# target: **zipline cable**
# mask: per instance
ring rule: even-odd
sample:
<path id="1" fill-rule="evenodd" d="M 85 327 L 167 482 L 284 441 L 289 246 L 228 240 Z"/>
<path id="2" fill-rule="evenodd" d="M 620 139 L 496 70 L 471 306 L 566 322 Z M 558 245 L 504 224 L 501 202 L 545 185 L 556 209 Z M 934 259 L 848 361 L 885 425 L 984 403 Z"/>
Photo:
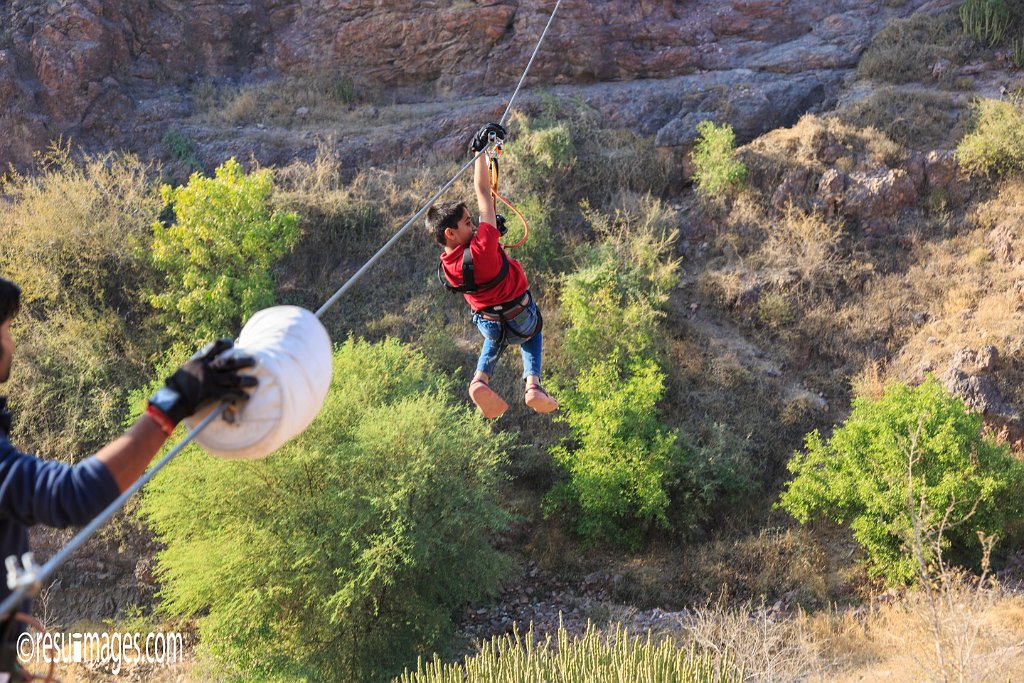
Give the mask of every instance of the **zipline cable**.
<path id="1" fill-rule="evenodd" d="M 557 0 L 556 4 L 542 33 L 533 52 L 521 77 L 509 101 L 508 105 L 499 122 L 503 125 L 511 110 L 514 100 L 523 84 L 544 39 L 553 21 L 554 17 L 557 12 L 562 0 Z"/>
<path id="2" fill-rule="evenodd" d="M 29 566 L 21 575 L 19 586 L 0 605 L 0 618 L 5 618 L 11 613 L 17 611 L 20 602 L 27 597 L 30 591 L 35 595 L 41 589 L 42 583 L 125 504 L 129 499 L 215 419 L 220 416 L 228 404 L 223 403 L 216 408 L 154 466 L 145 473 L 86 526 L 56 554 L 40 567 Z M 16 568 L 12 568 L 12 560 L 17 561 L 16 556 L 7 557 L 8 580 Z"/>
<path id="3" fill-rule="evenodd" d="M 401 227 L 395 235 L 382 247 L 333 294 L 315 313 L 316 317 L 320 318 L 361 276 L 380 259 L 383 255 L 433 204 L 476 160 L 484 151 L 475 154 L 472 160 L 465 165 Z M 518 83 L 499 122 L 502 126 L 510 112 L 515 99 L 524 82 L 545 37 L 562 0 L 557 0 L 556 4 Z"/>
<path id="4" fill-rule="evenodd" d="M 39 592 L 43 582 L 124 505 L 130 497 L 151 480 L 153 476 L 182 451 L 194 438 L 223 413 L 228 404 L 223 402 L 213 411 L 155 465 L 127 489 L 84 528 L 56 554 L 42 566 L 36 566 L 31 560 L 31 552 L 22 557 L 23 566 L 18 567 L 18 557 L 11 556 L 6 559 L 9 587 L 14 590 L 0 605 L 0 619 L 5 619 L 11 614 L 16 612 L 22 600 Z M 361 267 L 316 311 L 315 315 L 318 319 L 351 288 L 383 255 L 476 160 L 480 155 L 486 153 L 486 148 L 471 159 L 432 197 Z M 514 100 L 525 80 L 562 0 L 558 0 L 519 81 L 500 120 L 502 125 L 511 110 Z M 14 587 L 9 585 L 13 577 L 17 583 Z"/>
<path id="5" fill-rule="evenodd" d="M 476 160 L 485 151 L 481 151 L 462 167 L 445 185 L 398 230 L 386 244 L 382 247 L 358 270 L 316 311 L 315 316 L 319 318 L 339 299 L 350 289 L 352 285 L 380 259 L 383 255 L 433 204 Z"/>

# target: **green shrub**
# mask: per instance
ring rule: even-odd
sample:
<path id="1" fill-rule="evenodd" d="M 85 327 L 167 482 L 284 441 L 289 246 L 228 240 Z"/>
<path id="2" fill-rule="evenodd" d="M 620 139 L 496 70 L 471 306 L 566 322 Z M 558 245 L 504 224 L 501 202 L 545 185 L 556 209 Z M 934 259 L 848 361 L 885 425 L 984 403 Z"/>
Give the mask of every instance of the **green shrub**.
<path id="1" fill-rule="evenodd" d="M 919 524 L 926 529 L 937 527 L 944 514 L 954 523 L 969 517 L 969 522 L 946 530 L 946 540 L 958 550 L 965 553 L 975 539 L 976 529 L 991 535 L 1004 533 L 1011 521 L 1017 520 L 1024 504 L 1024 464 L 1010 456 L 1008 448 L 981 434 L 982 417 L 968 411 L 962 401 L 949 395 L 933 377 L 914 389 L 900 384 L 890 386 L 879 400 L 854 399 L 852 415 L 825 441 L 816 430 L 806 436 L 805 450 L 794 455 L 787 468 L 794 475 L 781 496 L 780 505 L 802 523 L 819 516 L 850 523 L 855 538 L 868 554 L 870 573 L 895 584 L 913 581 L 919 570 L 907 546 L 914 532 L 913 517 L 923 501 L 926 510 Z"/>
<path id="2" fill-rule="evenodd" d="M 673 248 L 678 217 L 675 212 L 654 197 L 625 192 L 614 195 L 615 213 L 596 212 L 585 202 L 581 208 L 599 241 L 576 250 L 580 268 L 563 279 L 560 318 L 568 325 L 559 352 L 570 378 L 561 394 L 565 418 L 573 437 L 550 451 L 566 477 L 549 495 L 548 506 L 569 511 L 581 536 L 592 542 L 626 543 L 635 546 L 647 531 L 657 527 L 688 531 L 701 525 L 713 505 L 750 486 L 749 469 L 735 466 L 746 458 L 745 450 L 733 451 L 734 442 L 712 438 L 706 448 L 692 449 L 677 432 L 664 423 L 657 404 L 664 398 L 664 331 L 660 328 L 669 293 L 678 281 L 678 265 Z"/>
<path id="3" fill-rule="evenodd" d="M 502 185 L 499 189 L 506 197 L 529 195 L 540 197 L 546 202 L 555 192 L 567 190 L 575 184 L 573 177 L 578 162 L 576 144 L 568 122 L 547 118 L 530 118 L 516 113 L 509 124 L 515 130 L 505 147 L 505 156 L 501 159 Z M 505 175 L 511 184 L 511 189 L 505 189 Z"/>
<path id="4" fill-rule="evenodd" d="M 564 106 L 554 101 L 548 101 L 540 115 L 532 118 L 516 113 L 510 121 L 510 138 L 506 145 L 502 168 L 504 182 L 505 174 L 512 189 L 503 192 L 512 202 L 516 196 L 533 196 L 562 210 L 573 209 L 580 200 L 589 197 L 609 197 L 608 188 L 613 188 L 658 194 L 666 187 L 668 176 L 653 147 L 653 140 L 640 137 L 627 130 L 610 130 L 602 127 L 598 113 L 579 102 Z"/>
<path id="5" fill-rule="evenodd" d="M 667 299 L 663 293 L 651 290 L 639 273 L 624 267 L 613 257 L 607 256 L 597 263 L 581 269 L 566 277 L 562 290 L 561 306 L 563 317 L 568 326 L 565 335 L 564 350 L 572 367 L 582 370 L 595 360 L 606 357 L 617 348 L 630 355 L 653 357 L 658 339 L 658 322 L 665 316 L 662 307 Z"/>
<path id="6" fill-rule="evenodd" d="M 147 360 L 155 343 L 145 335 L 142 321 L 152 313 L 141 294 L 153 278 L 145 256 L 148 249 L 148 223 L 160 212 L 161 202 L 154 179 L 157 170 L 129 155 L 86 156 L 75 162 L 68 147 L 57 145 L 40 155 L 37 171 L 29 176 L 13 173 L 0 183 L 3 207 L 0 211 L 0 274 L 22 286 L 23 309 L 13 323 L 17 352 L 10 383 L 4 387 L 16 412 L 15 432 L 22 447 L 67 460 L 87 455 L 116 435 L 127 411 L 127 391 L 141 384 L 148 375 Z"/>
<path id="7" fill-rule="evenodd" d="M 959 7 L 959 14 L 965 33 L 980 44 L 991 47 L 1001 42 L 1012 22 L 1012 13 L 1005 0 L 964 0 Z"/>
<path id="8" fill-rule="evenodd" d="M 163 136 L 163 142 L 172 154 L 189 170 L 194 172 L 198 172 L 202 171 L 203 167 L 198 155 L 198 150 L 194 142 L 191 138 L 179 131 L 175 130 L 170 130 Z"/>
<path id="9" fill-rule="evenodd" d="M 298 214 L 272 211 L 269 201 L 272 190 L 272 174 L 265 170 L 246 175 L 238 162 L 231 159 L 216 169 L 213 179 L 194 173 L 186 186 L 174 188 L 165 185 L 161 190 L 164 200 L 174 215 L 173 223 L 153 222 L 152 264 L 164 277 L 163 287 L 149 298 L 168 334 L 188 347 L 235 332 L 242 320 L 273 302 L 274 286 L 269 270 L 272 264 L 294 246 L 299 237 Z"/>
<path id="10" fill-rule="evenodd" d="M 442 663 L 437 656 L 429 663 L 420 661 L 415 671 L 407 671 L 394 683 L 509 683 L 523 681 L 557 681 L 561 683 L 589 683 L 593 681 L 644 681 L 650 683 L 738 683 L 744 680 L 743 672 L 728 653 L 714 653 L 682 649 L 667 638 L 656 640 L 648 633 L 646 638 L 632 637 L 619 625 L 615 630 L 603 635 L 590 626 L 584 635 L 571 638 L 564 629 L 559 629 L 554 644 L 549 637 L 542 642 L 536 642 L 532 632 L 523 637 L 516 631 L 509 635 L 494 638 L 482 644 L 480 652 L 458 663 Z"/>
<path id="11" fill-rule="evenodd" d="M 694 166 L 694 180 L 698 195 L 707 200 L 718 200 L 742 184 L 747 174 L 747 168 L 742 162 L 734 158 L 736 148 L 734 131 L 728 123 L 718 126 L 711 121 L 706 120 L 699 123 L 696 129 L 699 135 L 692 153 L 692 159 Z"/>
<path id="12" fill-rule="evenodd" d="M 584 202 L 582 211 L 600 240 L 596 245 L 587 245 L 578 252 L 581 268 L 565 278 L 562 290 L 562 316 L 568 325 L 563 348 L 574 370 L 581 370 L 619 349 L 631 356 L 653 357 L 657 354 L 658 327 L 669 292 L 678 283 L 678 261 L 672 257 L 677 215 L 660 201 L 647 195 L 618 193 L 615 203 L 618 207 L 612 215 L 593 210 Z"/>
<path id="13" fill-rule="evenodd" d="M 677 434 L 668 430 L 659 420 L 657 406 L 664 393 L 664 375 L 653 360 L 637 359 L 622 369 L 622 359 L 610 358 L 593 364 L 578 379 L 576 388 L 561 393 L 563 419 L 572 429 L 573 447 L 557 446 L 551 452 L 557 464 L 568 474 L 568 479 L 555 487 L 549 495 L 550 503 L 570 506 L 575 513 L 577 533 L 586 540 L 636 545 L 644 531 L 657 526 L 668 528 L 669 491 L 679 483 L 685 454 L 677 443 Z"/>
<path id="14" fill-rule="evenodd" d="M 974 104 L 974 129 L 960 141 L 956 151 L 957 159 L 962 169 L 970 175 L 982 175 L 992 173 L 1002 173 L 1024 169 L 1024 101 L 1018 98 L 1010 101 L 982 98 Z"/>
<path id="15" fill-rule="evenodd" d="M 507 561 L 489 545 L 489 538 L 507 519 L 498 504 L 503 478 L 499 471 L 511 439 L 495 434 L 453 399 L 450 379 L 431 369 L 421 355 L 392 339 L 378 344 L 348 341 L 336 350 L 331 391 L 317 420 L 300 436 L 264 461 L 242 462 L 211 458 L 194 449 L 179 456 L 147 489 L 142 509 L 166 547 L 158 556 L 163 610 L 172 615 L 201 615 L 198 622 L 203 645 L 236 680 L 371 680 L 398 672 L 420 653 L 435 651 L 452 629 L 452 617 L 469 599 L 481 599 L 495 588 Z"/>

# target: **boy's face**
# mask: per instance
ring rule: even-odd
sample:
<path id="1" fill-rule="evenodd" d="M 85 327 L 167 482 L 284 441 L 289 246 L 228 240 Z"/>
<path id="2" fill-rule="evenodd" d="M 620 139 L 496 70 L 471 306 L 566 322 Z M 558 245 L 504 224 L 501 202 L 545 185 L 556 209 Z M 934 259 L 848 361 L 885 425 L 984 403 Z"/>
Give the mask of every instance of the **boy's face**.
<path id="1" fill-rule="evenodd" d="M 448 246 L 452 247 L 468 245 L 477 230 L 477 226 L 473 223 L 468 210 L 464 208 L 462 217 L 460 218 L 456 228 L 450 228 L 446 229 L 445 234 L 448 241 Z"/>

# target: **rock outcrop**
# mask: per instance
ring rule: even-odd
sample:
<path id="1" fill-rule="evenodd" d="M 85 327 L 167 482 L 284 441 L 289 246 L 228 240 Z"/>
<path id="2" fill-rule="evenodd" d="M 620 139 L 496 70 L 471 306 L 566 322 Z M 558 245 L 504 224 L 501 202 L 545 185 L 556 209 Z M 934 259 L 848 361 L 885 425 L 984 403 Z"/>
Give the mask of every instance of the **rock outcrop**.
<path id="1" fill-rule="evenodd" d="M 235 0 L 218 3 L 189 0 L 108 3 L 97 0 L 13 0 L 0 6 L 0 165 L 26 162 L 31 151 L 61 135 L 88 147 L 124 147 L 148 154 L 170 124 L 194 113 L 186 91 L 194 80 L 216 78 L 250 82 L 287 75 L 331 72 L 389 89 L 414 88 L 420 98 L 450 101 L 481 95 L 507 96 L 524 67 L 554 5 L 546 0 L 480 0 L 472 2 L 375 2 L 371 0 Z M 890 19 L 917 11 L 940 11 L 954 3 L 933 0 L 881 3 L 859 0 L 815 2 L 808 0 L 699 0 L 683 3 L 658 0 L 564 1 L 532 68 L 528 85 L 570 86 L 620 124 L 658 135 L 659 145 L 684 149 L 701 117 L 730 119 L 742 140 L 795 120 L 800 114 L 828 99 L 876 32 Z M 457 114 L 432 122 L 431 137 L 442 140 L 461 119 Z M 238 151 L 267 155 L 258 142 L 239 140 Z"/>

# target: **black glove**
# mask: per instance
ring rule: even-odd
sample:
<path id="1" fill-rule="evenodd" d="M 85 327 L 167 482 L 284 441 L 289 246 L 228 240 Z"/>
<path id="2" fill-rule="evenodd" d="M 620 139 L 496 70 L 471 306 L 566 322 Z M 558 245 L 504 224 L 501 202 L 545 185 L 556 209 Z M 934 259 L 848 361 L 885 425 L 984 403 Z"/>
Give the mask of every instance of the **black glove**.
<path id="1" fill-rule="evenodd" d="M 205 346 L 165 381 L 165 385 L 150 397 L 148 409 L 158 411 L 173 426 L 211 402 L 222 400 L 243 401 L 249 398 L 244 389 L 257 386 L 258 381 L 255 377 L 238 374 L 238 370 L 254 366 L 256 361 L 250 356 L 237 356 L 223 359 L 218 356 L 234 346 L 230 339 L 220 339 Z"/>
<path id="2" fill-rule="evenodd" d="M 503 141 L 506 137 L 507 133 L 503 126 L 497 123 L 487 123 L 476 134 L 471 143 L 471 148 L 473 152 L 478 153 L 485 149 L 489 143 L 491 133 L 494 133 L 498 140 Z"/>
<path id="3" fill-rule="evenodd" d="M 7 407 L 7 397 L 0 397 L 0 433 L 10 436 L 13 418 L 13 414 Z"/>
<path id="4" fill-rule="evenodd" d="M 500 235 L 503 236 L 506 234 L 508 229 L 505 216 L 501 214 L 496 214 L 496 224 L 495 226 Z"/>

